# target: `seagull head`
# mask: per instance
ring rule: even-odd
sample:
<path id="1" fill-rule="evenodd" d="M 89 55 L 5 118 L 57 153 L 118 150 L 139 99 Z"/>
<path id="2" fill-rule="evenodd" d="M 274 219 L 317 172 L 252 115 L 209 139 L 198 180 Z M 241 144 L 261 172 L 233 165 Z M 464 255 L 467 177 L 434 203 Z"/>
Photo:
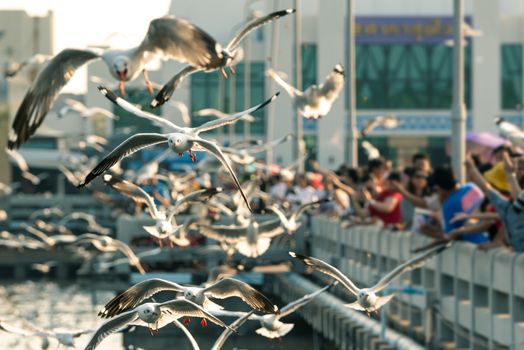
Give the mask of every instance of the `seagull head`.
<path id="1" fill-rule="evenodd" d="M 502 117 L 496 117 L 494 121 L 496 125 L 500 125 L 501 123 L 505 121 L 506 120 Z"/>
<path id="2" fill-rule="evenodd" d="M 170 233 L 174 230 L 172 224 L 166 220 L 159 220 L 155 225 L 158 232 L 162 234 Z"/>
<path id="3" fill-rule="evenodd" d="M 168 139 L 168 144 L 170 148 L 171 149 L 175 152 L 178 153 L 182 153 L 189 150 L 190 149 L 192 145 L 190 141 L 188 139 L 186 135 L 179 133 L 173 133 Z"/>
<path id="4" fill-rule="evenodd" d="M 112 72 L 113 76 L 119 80 L 120 81 L 126 81 L 130 79 L 128 68 L 130 63 L 129 58 L 125 56 L 117 56 L 113 61 Z"/>
<path id="5" fill-rule="evenodd" d="M 345 76 L 345 74 L 343 66 L 339 63 L 340 64 L 336 64 L 333 70 L 335 72 L 342 75 L 343 76 Z"/>
<path id="6" fill-rule="evenodd" d="M 140 306 L 137 311 L 139 318 L 145 322 L 149 323 L 153 323 L 157 321 L 159 317 L 160 314 L 154 304 L 150 303 L 147 303 Z"/>

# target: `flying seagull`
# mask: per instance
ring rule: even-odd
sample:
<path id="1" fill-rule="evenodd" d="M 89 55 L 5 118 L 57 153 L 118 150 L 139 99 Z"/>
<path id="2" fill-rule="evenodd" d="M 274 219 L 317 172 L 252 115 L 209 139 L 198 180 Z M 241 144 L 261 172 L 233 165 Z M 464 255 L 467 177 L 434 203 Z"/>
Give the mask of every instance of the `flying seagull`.
<path id="1" fill-rule="evenodd" d="M 254 310 L 253 310 L 241 316 L 231 324 L 230 324 L 228 328 L 224 329 L 224 330 L 211 348 L 211 350 L 220 350 L 229 337 L 232 333 L 240 328 L 250 317 L 253 314 Z"/>
<path id="2" fill-rule="evenodd" d="M 68 347 L 75 347 L 75 343 L 74 339 L 79 337 L 85 334 L 91 333 L 93 330 L 79 330 L 81 331 L 73 330 L 47 330 L 39 328 L 35 326 L 24 320 L 23 325 L 21 326 L 16 326 L 5 321 L 0 320 L 0 330 L 25 337 L 38 337 L 47 339 L 48 338 L 54 338 L 61 344 Z"/>
<path id="3" fill-rule="evenodd" d="M 151 335 L 158 333 L 158 329 L 163 327 L 181 317 L 197 317 L 207 319 L 216 324 L 223 327 L 228 327 L 224 323 L 200 306 L 191 301 L 184 299 L 175 299 L 161 303 L 145 303 L 131 310 L 122 313 L 102 324 L 92 337 L 85 350 L 93 350 L 109 335 L 129 325 L 147 326 Z"/>
<path id="4" fill-rule="evenodd" d="M 220 242 L 222 247 L 229 254 L 233 246 L 240 254 L 249 257 L 254 258 L 263 254 L 269 249 L 271 242 L 274 237 L 284 233 L 284 228 L 280 226 L 280 219 L 259 223 L 253 219 L 249 219 L 248 224 L 243 226 L 228 226 L 218 225 L 212 226 L 200 225 L 200 233 L 209 238 L 214 239 Z"/>
<path id="5" fill-rule="evenodd" d="M 221 307 L 210 300 L 209 297 L 214 298 L 223 299 L 231 297 L 239 297 L 251 307 L 256 310 L 268 313 L 278 313 L 278 307 L 271 302 L 268 298 L 246 283 L 232 278 L 225 278 L 206 287 L 186 287 L 170 281 L 159 279 L 149 279 L 134 285 L 108 302 L 98 315 L 104 318 L 109 318 L 131 309 L 144 300 L 149 298 L 162 291 L 172 291 L 184 293 L 184 298 L 204 307 L 204 308 L 221 309 Z"/>
<path id="6" fill-rule="evenodd" d="M 524 132 L 518 126 L 507 121 L 503 117 L 495 118 L 495 123 L 499 129 L 501 135 L 508 140 L 517 147 L 524 148 Z"/>
<path id="7" fill-rule="evenodd" d="M 320 272 L 328 275 L 334 278 L 353 295 L 357 297 L 357 301 L 344 305 L 355 310 L 365 311 L 369 314 L 376 311 L 391 300 L 394 294 L 381 297 L 375 295 L 387 287 L 392 281 L 405 272 L 418 268 L 425 264 L 430 258 L 446 249 L 450 245 L 446 243 L 433 248 L 403 263 L 384 276 L 377 284 L 370 288 L 359 288 L 346 276 L 339 270 L 331 265 L 319 259 L 314 258 L 298 254 L 293 252 L 289 252 L 290 256 L 299 259 L 305 264 Z"/>
<path id="8" fill-rule="evenodd" d="M 73 99 L 66 99 L 65 102 L 66 105 L 60 109 L 57 116 L 60 118 L 64 117 L 68 112 L 72 110 L 78 112 L 82 118 L 90 118 L 96 115 L 102 115 L 110 119 L 119 119 L 113 113 L 106 109 L 98 107 L 94 107 L 90 108 L 81 102 Z"/>
<path id="9" fill-rule="evenodd" d="M 10 63 L 8 67 L 4 70 L 4 78 L 11 78 L 15 76 L 26 66 L 33 67 L 37 67 L 42 65 L 51 59 L 52 57 L 51 55 L 41 54 L 36 54 L 19 63 L 14 62 Z"/>
<path id="10" fill-rule="evenodd" d="M 118 97 L 110 90 L 100 86 L 99 89 L 108 99 L 130 112 L 136 115 L 153 121 L 156 123 L 172 130 L 174 132 L 168 134 L 150 133 L 135 134 L 126 140 L 116 148 L 93 169 L 86 177 L 79 187 L 83 187 L 124 158 L 131 155 L 144 148 L 155 145 L 166 144 L 170 149 L 179 154 L 189 152 L 191 159 L 196 160 L 196 156 L 192 152 L 198 150 L 205 150 L 211 152 L 222 164 L 229 172 L 249 208 L 250 208 L 247 198 L 243 192 L 239 181 L 228 159 L 223 153 L 217 144 L 199 136 L 201 132 L 208 131 L 222 126 L 231 124 L 239 120 L 242 116 L 253 112 L 263 107 L 273 101 L 278 95 L 278 92 L 268 100 L 245 111 L 237 113 L 225 118 L 210 121 L 198 127 L 193 128 L 187 127 L 181 127 L 167 120 L 150 113 L 140 110 L 133 105 L 122 98 Z"/>
<path id="11" fill-rule="evenodd" d="M 111 233 L 111 230 L 102 226 L 96 222 L 96 219 L 94 215 L 82 212 L 73 212 L 62 218 L 57 225 L 66 225 L 68 222 L 77 220 L 86 222 L 87 228 L 90 232 L 99 234 L 103 235 L 107 235 Z"/>
<path id="12" fill-rule="evenodd" d="M 151 102 L 150 107 L 155 108 L 165 103 L 172 95 L 180 83 L 188 76 L 200 71 L 210 72 L 220 70 L 224 77 L 228 77 L 224 69 L 227 67 L 234 73 L 233 65 L 237 60 L 237 56 L 240 51 L 238 47 L 242 40 L 251 32 L 263 25 L 277 19 L 295 12 L 295 9 L 285 9 L 287 10 L 276 11 L 265 16 L 253 19 L 242 28 L 224 48 L 219 44 L 213 47 L 209 46 L 208 56 L 212 58 L 207 62 L 203 64 L 190 64 L 184 68 L 168 81 Z"/>
<path id="13" fill-rule="evenodd" d="M 6 149 L 6 151 L 9 156 L 17 165 L 20 170 L 21 174 L 22 177 L 29 181 L 34 185 L 38 185 L 40 183 L 41 179 L 41 178 L 33 174 L 29 171 L 29 167 L 25 159 L 24 158 L 18 151 L 14 150 Z"/>
<path id="14" fill-rule="evenodd" d="M 205 108 L 194 112 L 194 115 L 199 116 L 213 116 L 217 118 L 222 118 L 227 117 L 230 115 L 217 109 L 211 108 Z M 254 122 L 256 118 L 251 115 L 248 114 L 244 116 L 243 115 L 242 120 L 248 122 Z"/>
<path id="15" fill-rule="evenodd" d="M 73 76 L 77 69 L 85 64 L 101 58 L 107 65 L 112 76 L 120 82 L 120 94 L 124 95 L 124 82 L 134 80 L 142 71 L 149 91 L 153 95 L 153 88 L 147 76 L 146 66 L 148 62 L 157 57 L 172 59 L 198 67 L 210 65 L 217 60 L 217 48 L 221 46 L 207 33 L 187 20 L 170 16 L 165 16 L 151 21 L 146 35 L 142 42 L 136 47 L 124 50 L 116 49 L 99 50 L 91 49 L 64 49 L 54 57 L 50 61 L 38 75 L 25 96 L 17 112 L 9 134 L 8 149 L 17 148 L 31 137 L 42 123 L 53 103 L 62 89 Z"/>
<path id="16" fill-rule="evenodd" d="M 267 75 L 273 79 L 278 84 L 283 87 L 293 100 L 301 115 L 308 119 L 317 119 L 327 115 L 331 108 L 333 103 L 338 96 L 344 85 L 344 70 L 341 64 L 337 64 L 331 73 L 328 75 L 323 83 L 319 85 L 312 85 L 304 91 L 299 90 L 286 82 L 272 69 L 266 71 Z"/>
<path id="17" fill-rule="evenodd" d="M 373 118 L 367 122 L 364 126 L 361 131 L 361 136 L 363 137 L 367 136 L 370 132 L 379 126 L 383 126 L 386 129 L 392 129 L 398 127 L 400 123 L 399 119 L 396 115 L 392 114 L 386 115 L 380 115 Z"/>
<path id="18" fill-rule="evenodd" d="M 372 144 L 366 140 L 363 140 L 361 144 L 367 156 L 368 160 L 370 160 L 375 159 L 380 157 L 380 151 Z"/>
<path id="19" fill-rule="evenodd" d="M 300 219 L 303 213 L 307 210 L 321 203 L 327 201 L 324 199 L 320 200 L 314 201 L 300 205 L 297 209 L 293 211 L 289 217 L 275 204 L 272 205 L 267 208 L 272 211 L 278 216 L 281 221 L 282 225 L 286 230 L 289 234 L 293 234 L 301 225 Z"/>
<path id="20" fill-rule="evenodd" d="M 114 176 L 110 174 L 105 174 L 103 178 L 106 184 L 123 195 L 133 199 L 136 202 L 144 204 L 148 207 L 151 218 L 156 221 L 154 226 L 144 226 L 144 229 L 150 234 L 159 239 L 163 239 L 175 232 L 177 228 L 172 224 L 174 216 L 167 214 L 165 210 L 160 210 L 156 205 L 153 198 L 139 186 L 131 182 Z"/>

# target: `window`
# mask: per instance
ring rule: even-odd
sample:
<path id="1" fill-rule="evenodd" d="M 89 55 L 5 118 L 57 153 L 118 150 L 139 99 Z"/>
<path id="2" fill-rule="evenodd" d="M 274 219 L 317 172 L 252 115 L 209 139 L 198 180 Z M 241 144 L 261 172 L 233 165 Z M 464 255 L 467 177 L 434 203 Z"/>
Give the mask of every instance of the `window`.
<path id="1" fill-rule="evenodd" d="M 452 80 L 453 68 L 452 55 L 453 49 L 444 45 L 416 44 L 360 44 L 356 46 L 357 108 L 366 109 L 449 109 L 452 103 Z M 471 104 L 471 45 L 465 48 L 465 101 L 468 108 Z"/>
<path id="2" fill-rule="evenodd" d="M 225 80 L 221 78 L 220 72 L 205 73 L 201 72 L 191 76 L 191 111 L 193 112 L 205 108 L 214 108 L 229 112 L 234 112 L 244 110 L 244 64 L 242 63 L 235 66 L 236 74 Z M 250 67 L 250 107 L 265 100 L 265 67 L 263 62 L 251 62 Z M 265 134 L 265 116 L 266 110 L 263 108 L 253 114 L 255 121 L 250 124 L 250 130 L 252 134 L 261 135 Z M 197 117 L 193 119 L 196 125 L 199 125 L 213 117 Z M 244 124 L 241 121 L 235 124 L 235 133 L 243 133 Z M 231 98 L 235 99 L 234 103 L 235 108 L 231 109 Z M 234 95 L 231 93 L 234 87 Z"/>
<path id="3" fill-rule="evenodd" d="M 518 110 L 522 109 L 522 44 L 503 44 L 501 48 L 501 105 L 502 109 L 511 110 Z"/>
<path id="4" fill-rule="evenodd" d="M 119 118 L 114 121 L 114 126 L 116 133 L 120 129 L 128 127 L 136 128 L 136 130 L 144 133 L 151 132 L 161 132 L 160 128 L 156 126 L 150 121 L 144 118 L 140 118 L 116 105 L 113 105 L 113 113 L 119 117 Z M 143 110 L 157 115 L 161 115 L 161 106 L 154 109 L 149 108 L 149 104 L 153 98 L 146 89 L 134 88 L 130 88 L 126 87 L 124 98 L 131 103 L 140 105 Z"/>

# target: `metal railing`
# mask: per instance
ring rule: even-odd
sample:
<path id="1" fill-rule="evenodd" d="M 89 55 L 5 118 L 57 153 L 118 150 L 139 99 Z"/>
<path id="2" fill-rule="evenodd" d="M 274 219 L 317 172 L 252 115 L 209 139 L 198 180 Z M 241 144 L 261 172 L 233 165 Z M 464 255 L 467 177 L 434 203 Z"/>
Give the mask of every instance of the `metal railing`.
<path id="1" fill-rule="evenodd" d="M 470 243 L 458 242 L 450 248 L 431 260 L 421 268 L 405 274 L 396 281 L 397 285 L 413 287 L 426 293 L 398 294 L 387 307 L 388 325 L 426 345 L 430 348 L 507 349 L 524 349 L 524 255 L 501 249 L 481 251 Z M 333 264 L 361 286 L 373 285 L 380 276 L 414 255 L 410 251 L 431 242 L 427 237 L 411 232 L 395 232 L 371 226 L 356 226 L 346 229 L 341 227 L 338 219 L 317 216 L 312 218 L 309 242 L 311 255 Z"/>

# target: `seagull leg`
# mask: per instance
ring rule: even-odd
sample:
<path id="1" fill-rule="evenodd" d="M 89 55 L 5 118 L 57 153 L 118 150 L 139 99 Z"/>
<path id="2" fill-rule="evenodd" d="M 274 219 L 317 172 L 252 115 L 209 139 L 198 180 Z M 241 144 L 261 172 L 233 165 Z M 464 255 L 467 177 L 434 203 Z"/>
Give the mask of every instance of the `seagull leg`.
<path id="1" fill-rule="evenodd" d="M 220 71 L 222 74 L 224 78 L 225 79 L 229 78 L 228 77 L 226 72 L 224 68 L 221 68 Z"/>
<path id="2" fill-rule="evenodd" d="M 188 325 L 190 323 L 190 319 L 187 317 L 185 317 L 183 321 L 184 325 Z"/>
<path id="3" fill-rule="evenodd" d="M 197 159 L 195 154 L 191 152 L 193 151 L 189 150 L 189 152 L 188 150 L 189 156 L 192 162 L 196 162 Z"/>
<path id="4" fill-rule="evenodd" d="M 229 68 L 231 74 L 234 76 L 236 75 L 236 73 L 235 69 L 233 65 L 231 65 L 227 68 Z"/>
<path id="5" fill-rule="evenodd" d="M 119 87 L 120 97 L 124 97 L 125 93 L 125 87 L 124 82 L 125 81 L 121 80 L 119 82 Z"/>
<path id="6" fill-rule="evenodd" d="M 202 327 L 207 327 L 207 320 L 204 318 L 203 318 L 200 323 Z"/>
<path id="7" fill-rule="evenodd" d="M 156 334 L 158 337 L 159 332 L 158 327 L 158 319 L 155 323 L 155 328 Z"/>
<path id="8" fill-rule="evenodd" d="M 148 74 L 146 69 L 143 69 L 143 74 L 144 80 L 146 84 L 147 89 L 151 96 L 154 96 L 154 90 L 151 82 L 148 77 Z"/>
<path id="9" fill-rule="evenodd" d="M 152 329 L 150 325 L 148 323 L 148 329 L 150 337 L 151 336 L 153 336 Z"/>

